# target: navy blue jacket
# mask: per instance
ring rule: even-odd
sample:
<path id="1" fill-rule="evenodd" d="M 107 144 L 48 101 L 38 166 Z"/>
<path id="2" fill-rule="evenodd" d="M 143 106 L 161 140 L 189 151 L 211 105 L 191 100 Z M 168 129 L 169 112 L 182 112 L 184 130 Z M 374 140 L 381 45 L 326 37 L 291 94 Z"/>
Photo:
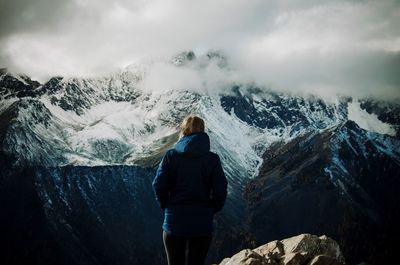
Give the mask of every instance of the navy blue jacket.
<path id="1" fill-rule="evenodd" d="M 175 144 L 175 148 L 167 151 L 159 165 L 156 175 L 152 183 L 156 198 L 162 209 L 165 209 L 164 216 L 163 230 L 174 235 L 191 236 L 199 236 L 212 234 L 213 228 L 213 218 L 214 214 L 221 210 L 225 202 L 227 194 L 227 181 L 222 168 L 220 159 L 218 155 L 210 151 L 210 143 L 208 135 L 204 132 L 194 133 L 184 136 Z"/>

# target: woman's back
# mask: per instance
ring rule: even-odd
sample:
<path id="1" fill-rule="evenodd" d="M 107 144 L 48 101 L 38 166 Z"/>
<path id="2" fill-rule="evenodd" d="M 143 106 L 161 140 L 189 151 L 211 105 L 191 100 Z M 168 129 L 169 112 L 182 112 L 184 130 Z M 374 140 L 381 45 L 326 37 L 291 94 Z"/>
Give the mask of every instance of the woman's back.
<path id="1" fill-rule="evenodd" d="M 184 204 L 189 205 L 203 204 L 210 206 L 211 201 L 210 198 L 212 179 L 212 174 L 218 164 L 218 157 L 216 154 L 209 151 L 209 140 L 206 133 L 195 133 L 183 138 L 175 145 L 175 149 L 171 149 L 170 159 L 172 182 L 175 187 L 171 187 L 170 198 L 168 206 Z"/>
<path id="2" fill-rule="evenodd" d="M 203 264 L 212 238 L 214 214 L 221 210 L 225 202 L 227 194 L 227 181 L 218 155 L 210 151 L 210 143 L 208 135 L 204 131 L 204 121 L 196 116 L 187 116 L 181 126 L 182 138 L 176 143 L 174 148 L 167 151 L 159 165 L 153 182 L 153 186 L 156 198 L 164 212 L 163 233 L 163 239 L 169 265 L 185 265 L 185 255 L 187 247 L 187 260 L 190 265 Z"/>
<path id="3" fill-rule="evenodd" d="M 212 226 L 213 214 L 221 209 L 226 197 L 226 186 L 227 184 L 218 155 L 210 151 L 210 144 L 208 135 L 203 132 L 189 134 L 179 140 L 173 149 L 168 150 L 161 163 L 153 183 L 154 187 L 163 193 L 163 188 L 168 190 L 168 195 L 160 203 L 165 210 L 165 217 L 163 226 L 164 230 L 175 234 L 188 235 L 199 235 L 210 234 L 213 230 Z M 164 184 L 163 181 L 163 176 L 167 176 Z"/>

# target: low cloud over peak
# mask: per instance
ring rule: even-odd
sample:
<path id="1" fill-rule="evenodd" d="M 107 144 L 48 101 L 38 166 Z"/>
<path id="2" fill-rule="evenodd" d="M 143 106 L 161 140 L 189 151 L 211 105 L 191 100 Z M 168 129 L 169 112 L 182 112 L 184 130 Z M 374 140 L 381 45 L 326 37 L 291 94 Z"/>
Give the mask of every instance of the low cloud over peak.
<path id="1" fill-rule="evenodd" d="M 365 96 L 399 97 L 400 92 L 400 4 L 397 0 L 373 1 L 285 1 L 237 0 L 233 1 L 141 0 L 136 1 L 120 0 L 105 1 L 97 0 L 38 0 L 34 1 L 18 0 L 0 0 L 0 66 L 30 75 L 43 80 L 54 75 L 81 76 L 103 74 L 145 58 L 166 57 L 189 48 L 200 54 L 210 49 L 222 50 L 229 59 L 230 67 L 228 78 L 251 80 L 263 86 L 295 92 L 338 93 Z M 199 81 L 182 78 L 172 70 L 159 65 L 158 72 L 165 74 L 164 78 L 180 86 L 192 85 Z M 203 78 L 222 78 L 203 71 Z M 156 75 L 151 86 L 157 86 Z"/>

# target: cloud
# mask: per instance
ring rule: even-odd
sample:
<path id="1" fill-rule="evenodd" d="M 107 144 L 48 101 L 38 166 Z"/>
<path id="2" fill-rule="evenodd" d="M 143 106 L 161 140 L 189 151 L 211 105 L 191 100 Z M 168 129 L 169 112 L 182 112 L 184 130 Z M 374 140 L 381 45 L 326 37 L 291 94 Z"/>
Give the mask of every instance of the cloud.
<path id="1" fill-rule="evenodd" d="M 323 93 L 341 93 L 365 96 L 370 95 L 391 97 L 400 95 L 400 4 L 397 0 L 373 1 L 327 1 L 307 0 L 303 1 L 223 0 L 219 1 L 209 0 L 198 1 L 178 0 L 34 0 L 0 0 L 0 64 L 18 72 L 23 72 L 43 80 L 54 75 L 82 76 L 104 74 L 145 58 L 169 56 L 183 50 L 205 51 L 211 49 L 223 50 L 229 59 L 233 70 L 226 73 L 215 71 L 174 68 L 166 65 L 156 65 L 147 84 L 150 88 L 158 86 L 163 80 L 175 87 L 210 87 L 226 82 L 228 78 L 249 80 L 274 89 Z M 204 80 L 213 80 L 204 86 Z"/>
<path id="2" fill-rule="evenodd" d="M 168 90 L 181 90 L 199 92 L 205 92 L 209 94 L 216 93 L 225 92 L 232 87 L 232 84 L 247 83 L 253 82 L 238 71 L 230 68 L 222 52 L 212 51 L 217 56 L 211 57 L 212 52 L 208 51 L 206 54 L 202 54 L 191 60 L 187 60 L 185 51 L 181 55 L 184 59 L 183 63 L 170 62 L 172 60 L 163 61 L 163 60 L 150 63 L 145 70 L 145 75 L 142 81 L 139 85 L 140 89 L 153 92 L 164 92 Z"/>

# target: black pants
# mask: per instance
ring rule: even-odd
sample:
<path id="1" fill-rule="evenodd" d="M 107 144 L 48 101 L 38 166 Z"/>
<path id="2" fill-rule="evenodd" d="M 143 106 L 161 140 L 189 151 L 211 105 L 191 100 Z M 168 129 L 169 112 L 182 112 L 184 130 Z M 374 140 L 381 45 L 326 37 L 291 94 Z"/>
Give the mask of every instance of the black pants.
<path id="1" fill-rule="evenodd" d="M 187 237 L 171 235 L 163 231 L 163 239 L 165 250 L 167 255 L 168 265 L 204 265 L 208 250 L 211 243 L 212 236 L 196 237 Z"/>

